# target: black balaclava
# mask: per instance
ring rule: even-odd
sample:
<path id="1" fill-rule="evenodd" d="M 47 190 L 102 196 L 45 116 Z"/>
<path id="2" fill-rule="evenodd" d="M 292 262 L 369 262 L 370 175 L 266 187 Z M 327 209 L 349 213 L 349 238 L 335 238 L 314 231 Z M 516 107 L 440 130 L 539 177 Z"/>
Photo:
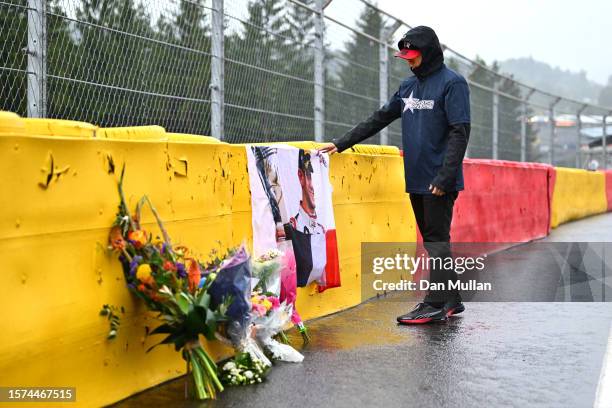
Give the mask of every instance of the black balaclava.
<path id="1" fill-rule="evenodd" d="M 409 48 L 418 49 L 422 55 L 422 62 L 420 66 L 411 70 L 418 79 L 422 79 L 441 68 L 444 61 L 443 51 L 440 44 L 437 36 L 434 30 L 429 27 L 423 26 L 411 28 L 398 43 L 398 49 Z"/>

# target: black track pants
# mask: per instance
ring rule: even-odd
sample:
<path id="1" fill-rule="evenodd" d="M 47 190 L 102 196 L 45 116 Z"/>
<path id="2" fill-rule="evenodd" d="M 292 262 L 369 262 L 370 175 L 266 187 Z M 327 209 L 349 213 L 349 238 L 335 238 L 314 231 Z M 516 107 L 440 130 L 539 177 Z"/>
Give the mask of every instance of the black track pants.
<path id="1" fill-rule="evenodd" d="M 451 257 L 450 240 L 450 230 L 454 204 L 459 192 L 449 192 L 441 196 L 418 194 L 410 194 L 410 199 L 419 229 L 423 238 L 425 248 L 430 258 L 443 258 Z M 444 283 L 445 290 L 430 290 L 425 298 L 425 302 L 434 304 L 438 306 L 454 297 L 460 299 L 458 291 L 454 290 L 448 290 L 448 281 L 457 281 L 457 275 L 453 268 L 445 268 L 440 266 L 441 262 L 433 262 L 430 266 L 430 283 Z"/>

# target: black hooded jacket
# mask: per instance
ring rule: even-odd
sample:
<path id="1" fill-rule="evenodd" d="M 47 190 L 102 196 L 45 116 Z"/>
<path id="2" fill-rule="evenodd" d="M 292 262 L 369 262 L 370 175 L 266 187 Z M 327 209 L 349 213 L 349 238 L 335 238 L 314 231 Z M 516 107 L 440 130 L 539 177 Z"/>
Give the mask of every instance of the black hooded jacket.
<path id="1" fill-rule="evenodd" d="M 398 49 L 408 48 L 420 50 L 422 57 L 422 62 L 420 66 L 414 69 L 410 68 L 414 74 L 419 80 L 423 80 L 429 75 L 437 71 L 442 68 L 444 60 L 443 51 L 436 34 L 431 28 L 424 26 L 419 26 L 409 30 L 398 43 Z"/>
<path id="2" fill-rule="evenodd" d="M 419 81 L 426 81 L 427 77 L 444 67 L 444 60 L 443 51 L 437 36 L 432 28 L 424 26 L 418 26 L 407 32 L 398 44 L 398 49 L 409 48 L 418 49 L 422 56 L 421 66 L 411 70 Z M 438 171 L 431 184 L 445 191 L 453 191 L 457 174 L 461 167 L 466 150 L 470 132 L 470 123 L 461 123 L 448 126 L 447 148 L 443 166 Z M 401 116 L 401 112 L 389 109 L 389 103 L 373 113 L 368 119 L 367 119 L 354 127 L 342 137 L 333 141 L 340 152 L 345 150 L 360 142 L 374 135 Z"/>

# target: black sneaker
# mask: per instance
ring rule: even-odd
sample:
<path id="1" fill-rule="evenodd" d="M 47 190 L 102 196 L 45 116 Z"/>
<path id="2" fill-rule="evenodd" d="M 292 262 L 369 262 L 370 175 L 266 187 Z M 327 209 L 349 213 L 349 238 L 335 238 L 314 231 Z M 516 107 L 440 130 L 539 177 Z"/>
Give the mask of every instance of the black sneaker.
<path id="1" fill-rule="evenodd" d="M 446 312 L 446 317 L 448 317 L 461 313 L 465 311 L 465 307 L 461 301 L 460 300 L 456 300 L 454 301 L 450 301 L 445 304 L 443 308 Z"/>
<path id="2" fill-rule="evenodd" d="M 412 311 L 404 315 L 397 317 L 398 324 L 421 324 L 430 322 L 435 321 L 441 321 L 446 320 L 448 310 L 444 308 L 436 308 L 426 303 L 419 303 Z"/>

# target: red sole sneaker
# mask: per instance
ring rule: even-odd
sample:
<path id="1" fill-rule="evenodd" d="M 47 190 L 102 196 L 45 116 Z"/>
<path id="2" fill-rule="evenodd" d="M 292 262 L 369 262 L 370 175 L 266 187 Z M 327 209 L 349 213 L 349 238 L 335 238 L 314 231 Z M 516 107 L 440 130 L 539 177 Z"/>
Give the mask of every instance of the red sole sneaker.
<path id="1" fill-rule="evenodd" d="M 418 324 L 433 323 L 445 322 L 447 319 L 446 315 L 442 318 L 433 318 L 429 317 L 416 319 L 398 319 L 398 323 L 404 325 Z"/>
<path id="2" fill-rule="evenodd" d="M 459 304 L 459 305 L 453 308 L 449 309 L 446 315 L 448 317 L 455 315 L 456 315 L 465 311 L 465 307 L 463 304 Z"/>
<path id="3" fill-rule="evenodd" d="M 398 320 L 398 323 L 406 325 L 413 324 L 422 324 L 430 322 L 434 319 L 431 318 L 422 318 L 418 319 L 405 319 L 407 320 L 402 319 Z"/>

